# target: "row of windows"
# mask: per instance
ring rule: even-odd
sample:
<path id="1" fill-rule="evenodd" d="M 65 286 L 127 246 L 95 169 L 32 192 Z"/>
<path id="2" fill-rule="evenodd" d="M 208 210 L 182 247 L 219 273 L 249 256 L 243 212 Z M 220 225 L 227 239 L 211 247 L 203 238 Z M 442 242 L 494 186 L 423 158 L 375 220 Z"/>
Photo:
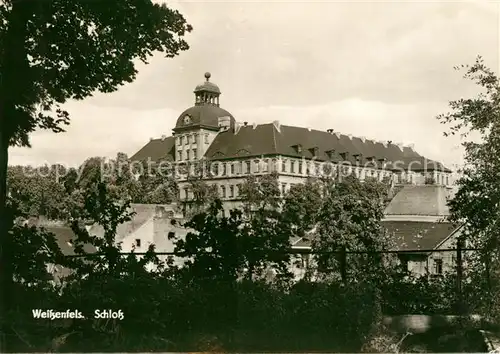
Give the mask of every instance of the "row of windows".
<path id="1" fill-rule="evenodd" d="M 213 163 L 212 171 L 213 175 L 222 176 L 250 173 L 251 172 L 257 173 L 272 172 L 280 172 L 284 173 L 314 175 L 328 174 L 331 170 L 331 166 L 327 164 L 323 164 L 316 162 L 307 163 L 302 161 L 286 160 L 282 160 L 279 164 L 275 158 L 266 162 L 261 160 L 233 162 L 223 163 L 225 162 L 217 162 Z M 384 171 L 374 170 L 345 166 L 342 171 L 347 174 L 353 172 L 359 177 L 373 177 L 380 178 L 384 176 Z M 385 175 L 390 175 L 390 172 L 386 170 Z"/>
<path id="2" fill-rule="evenodd" d="M 179 146 L 183 145 L 196 144 L 200 141 L 202 134 L 197 134 L 193 133 L 193 134 L 182 135 L 176 137 L 176 144 Z M 204 137 L 204 142 L 205 144 L 209 144 L 209 134 L 205 132 Z"/>
<path id="3" fill-rule="evenodd" d="M 191 149 L 187 149 L 183 151 L 177 151 L 177 159 L 178 161 L 185 160 L 197 160 L 197 149 L 195 148 Z"/>
<path id="4" fill-rule="evenodd" d="M 444 263 L 443 259 L 439 258 L 432 260 L 432 269 L 431 273 L 433 274 L 437 274 L 438 275 L 443 274 L 444 270 Z M 409 261 L 406 259 L 401 259 L 401 264 L 404 270 L 407 271 L 409 270 Z M 456 263 L 456 256 L 452 256 L 451 259 L 451 263 L 446 266 L 450 267 L 454 267 Z"/>
<path id="5" fill-rule="evenodd" d="M 252 161 L 251 160 L 227 162 L 214 162 L 205 166 L 205 169 L 210 171 L 211 175 L 220 177 L 225 176 L 230 176 L 253 173 L 258 173 L 277 172 L 304 175 L 312 176 L 329 175 L 334 170 L 339 169 L 344 176 L 352 173 L 357 177 L 362 180 L 366 178 L 374 178 L 380 181 L 385 178 L 393 176 L 395 183 L 418 183 L 419 176 L 413 173 L 394 173 L 390 171 L 351 166 L 333 166 L 328 163 L 325 164 L 317 162 L 306 162 L 298 160 L 257 159 Z M 183 151 L 178 151 L 177 159 L 181 161 L 184 160 L 197 160 L 197 149 L 187 149 Z M 449 177 L 444 174 L 437 176 L 441 178 L 438 183 L 449 185 Z"/>
<path id="6" fill-rule="evenodd" d="M 229 198 L 234 198 L 238 197 L 241 193 L 241 184 L 237 184 L 233 185 L 219 185 L 218 190 L 219 195 L 222 199 Z M 285 183 L 281 183 L 279 187 L 280 187 L 280 192 L 283 194 L 288 191 L 290 187 L 295 184 L 289 183 L 291 184 Z M 184 187 L 184 196 L 180 196 L 186 199 L 190 199 L 190 191 L 189 187 Z"/>

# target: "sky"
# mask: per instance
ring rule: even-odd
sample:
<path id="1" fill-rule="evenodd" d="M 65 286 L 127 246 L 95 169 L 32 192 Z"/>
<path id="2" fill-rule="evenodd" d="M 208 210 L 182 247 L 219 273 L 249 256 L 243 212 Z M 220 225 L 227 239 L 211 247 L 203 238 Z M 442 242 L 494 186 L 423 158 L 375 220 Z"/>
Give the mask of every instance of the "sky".
<path id="1" fill-rule="evenodd" d="M 181 112 L 194 104 L 193 88 L 204 81 L 204 72 L 211 72 L 211 81 L 221 88 L 220 106 L 233 114 L 237 121 L 263 123 L 279 120 L 281 124 L 308 127 L 321 130 L 333 129 L 344 134 L 415 145 L 415 150 L 426 157 L 443 162 L 451 167 L 462 162 L 463 152 L 458 139 L 442 136 L 447 127 L 437 122 L 436 115 L 449 111 L 448 101 L 475 95 L 476 87 L 462 78 L 462 74 L 452 68 L 457 65 L 473 63 L 480 54 L 489 67 L 499 72 L 499 4 L 485 1 L 477 2 L 422 1 L 416 2 L 264 1 L 226 2 L 204 1 L 167 1 L 168 5 L 179 10 L 193 27 L 193 31 L 185 37 L 191 48 L 173 59 L 155 55 L 148 65 L 138 64 L 139 73 L 135 81 L 110 94 L 98 93 L 82 101 L 70 101 L 65 106 L 71 116 L 71 124 L 65 133 L 55 134 L 48 131 L 37 131 L 31 135 L 32 148 L 11 148 L 9 164 L 28 164 L 61 163 L 75 167 L 91 156 L 115 157 L 117 152 L 124 152 L 131 156 L 151 139 L 170 134 Z"/>

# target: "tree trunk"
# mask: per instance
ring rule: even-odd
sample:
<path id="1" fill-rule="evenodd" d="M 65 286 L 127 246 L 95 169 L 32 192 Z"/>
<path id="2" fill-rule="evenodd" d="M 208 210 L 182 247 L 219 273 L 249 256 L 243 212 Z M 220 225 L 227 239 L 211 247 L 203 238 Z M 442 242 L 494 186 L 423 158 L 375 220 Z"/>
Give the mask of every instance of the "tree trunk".
<path id="1" fill-rule="evenodd" d="M 0 330 L 3 337 L 9 330 L 7 313 L 11 308 L 10 304 L 13 297 L 13 266 L 11 258 L 11 253 L 9 229 L 11 221 L 8 215 L 7 205 L 7 185 L 8 149 L 12 142 L 12 138 L 22 124 L 16 115 L 18 106 L 28 106 L 33 99 L 32 92 L 33 84 L 30 80 L 29 73 L 29 64 L 25 47 L 25 40 L 27 36 L 27 22 L 33 12 L 33 3 L 26 1 L 12 1 L 12 6 L 7 18 L 8 26 L 4 36 L 3 49 L 0 58 Z M 0 352 L 4 351 L 6 345 L 5 338 L 0 337 Z"/>
<path id="2" fill-rule="evenodd" d="M 0 99 L 0 332 L 0 352 L 4 352 L 5 340 L 5 333 L 4 326 L 7 322 L 5 315 L 8 308 L 7 303 L 7 296 L 10 292 L 10 283 L 9 279 L 12 279 L 11 268 L 10 262 L 6 259 L 7 253 L 8 230 L 7 221 L 6 199 L 7 195 L 6 187 L 6 183 L 8 160 L 8 142 L 5 135 L 4 124 L 4 112 L 1 97 Z"/>

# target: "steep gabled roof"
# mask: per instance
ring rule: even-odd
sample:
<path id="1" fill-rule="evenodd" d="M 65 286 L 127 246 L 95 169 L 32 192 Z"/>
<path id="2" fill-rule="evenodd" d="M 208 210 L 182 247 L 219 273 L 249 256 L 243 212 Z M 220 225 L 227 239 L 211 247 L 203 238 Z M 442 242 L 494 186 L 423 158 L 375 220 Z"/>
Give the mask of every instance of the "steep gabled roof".
<path id="1" fill-rule="evenodd" d="M 430 250 L 435 249 L 459 229 L 450 223 L 402 221 L 381 221 L 382 225 L 388 233 L 395 245 L 395 251 L 409 251 Z M 318 236 L 313 231 L 306 236 L 301 238 L 295 238 L 291 240 L 292 249 L 296 249 L 311 248 L 312 241 Z"/>
<path id="2" fill-rule="evenodd" d="M 444 217 L 449 216 L 449 209 L 447 205 L 447 195 L 449 194 L 444 186 L 430 185 L 414 185 L 410 186 L 404 186 L 394 197 L 384 211 L 386 216 L 393 215 L 436 216 L 440 216 Z"/>
<path id="3" fill-rule="evenodd" d="M 424 250 L 435 249 L 453 233 L 458 229 L 450 223 L 416 222 L 411 221 L 383 221 L 382 224 L 385 227 L 395 244 L 396 250 L 403 251 Z"/>
<path id="4" fill-rule="evenodd" d="M 363 163 L 368 158 L 373 157 L 377 160 L 382 159 L 389 161 L 401 161 L 399 167 L 405 166 L 412 161 L 422 161 L 412 165 L 412 169 L 422 169 L 425 163 L 429 170 L 436 169 L 450 171 L 441 164 L 435 165 L 409 147 L 401 148 L 393 143 L 385 145 L 365 138 L 364 142 L 361 138 L 300 127 L 282 125 L 278 128 L 272 123 L 254 126 L 243 126 L 235 133 L 231 130 L 219 133 L 205 154 L 206 159 L 237 158 L 247 156 L 281 155 L 299 158 L 303 157 L 310 158 L 314 156 L 312 149 L 317 148 L 316 160 L 321 161 L 327 161 L 332 160 L 336 162 L 343 160 L 342 154 L 346 153 L 345 160 L 354 163 L 356 155 L 360 155 Z M 301 145 L 302 151 L 298 152 L 297 145 Z M 332 156 L 328 155 L 329 150 L 334 152 Z"/>
<path id="5" fill-rule="evenodd" d="M 214 160 L 267 155 L 280 155 L 300 158 L 303 157 L 311 159 L 314 155 L 314 148 L 316 148 L 316 160 L 321 161 L 346 161 L 356 163 L 355 155 L 361 156 L 361 163 L 366 163 L 368 158 L 375 157 L 374 163 L 379 164 L 378 160 L 383 158 L 387 161 L 398 162 L 398 165 L 388 165 L 394 168 L 406 167 L 412 161 L 411 170 L 431 170 L 451 171 L 441 164 L 425 158 L 409 147 L 400 147 L 394 144 L 386 144 L 366 139 L 300 127 L 282 125 L 278 127 L 272 123 L 266 124 L 241 126 L 237 132 L 233 129 L 219 133 L 205 153 L 205 158 Z M 162 139 L 156 139 L 152 140 L 130 158 L 134 161 L 150 159 L 155 162 L 162 159 L 175 160 L 175 140 L 173 136 Z M 298 144 L 303 148 L 300 152 L 297 148 Z"/>
<path id="6" fill-rule="evenodd" d="M 126 238 L 129 235 L 136 231 L 156 216 L 160 216 L 162 209 L 166 212 L 172 211 L 174 215 L 176 214 L 175 210 L 175 206 L 171 205 L 157 204 L 131 204 L 128 212 L 133 212 L 134 214 L 130 220 L 117 226 L 115 241 L 119 242 Z M 104 230 L 101 225 L 93 224 L 89 230 L 89 234 L 100 237 L 104 237 Z"/>
<path id="7" fill-rule="evenodd" d="M 158 161 L 162 160 L 173 161 L 175 160 L 175 138 L 172 136 L 164 138 L 156 139 L 151 140 L 142 148 L 129 159 L 132 161 L 146 161 L 149 157 L 153 161 Z"/>
<path id="8" fill-rule="evenodd" d="M 67 226 L 43 226 L 43 228 L 49 232 L 54 234 L 57 243 L 64 255 L 73 255 L 75 254 L 73 245 L 71 244 L 76 240 L 76 236 L 71 228 Z M 92 253 L 96 252 L 96 248 L 89 244 L 85 244 L 83 248 L 86 253 Z"/>

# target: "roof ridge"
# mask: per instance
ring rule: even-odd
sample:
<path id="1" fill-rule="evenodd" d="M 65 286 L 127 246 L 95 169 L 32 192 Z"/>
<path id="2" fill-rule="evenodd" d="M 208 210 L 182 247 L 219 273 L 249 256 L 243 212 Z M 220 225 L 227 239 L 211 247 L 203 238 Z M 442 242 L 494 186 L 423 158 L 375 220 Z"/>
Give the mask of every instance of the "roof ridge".
<path id="1" fill-rule="evenodd" d="M 274 123 L 271 123 L 273 128 L 272 127 L 273 131 L 273 149 L 276 154 L 278 152 L 277 148 L 276 139 L 276 133 L 277 129 Z"/>

